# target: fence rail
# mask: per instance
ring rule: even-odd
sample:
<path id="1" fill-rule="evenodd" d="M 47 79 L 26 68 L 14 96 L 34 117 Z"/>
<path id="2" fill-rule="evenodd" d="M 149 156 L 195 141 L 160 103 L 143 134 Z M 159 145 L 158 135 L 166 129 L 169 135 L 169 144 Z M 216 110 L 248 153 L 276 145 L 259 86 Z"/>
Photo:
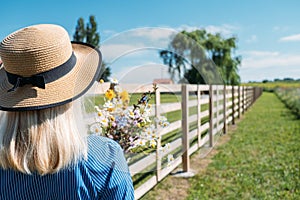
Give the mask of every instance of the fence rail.
<path id="1" fill-rule="evenodd" d="M 226 134 L 228 126 L 236 123 L 236 119 L 240 118 L 262 93 L 262 89 L 257 87 L 241 86 L 207 85 L 176 85 L 158 85 L 158 89 L 155 96 L 155 116 L 167 115 L 176 111 L 181 113 L 180 119 L 171 122 L 169 126 L 159 133 L 160 136 L 157 142 L 157 150 L 150 153 L 129 165 L 130 172 L 133 177 L 142 173 L 150 167 L 153 173 L 141 184 L 135 187 L 135 198 L 138 199 L 140 198 L 160 181 L 169 174 L 177 167 L 181 165 L 184 172 L 190 172 L 190 156 L 205 145 L 213 148 L 217 132 Z M 121 87 L 131 93 L 142 93 L 152 90 L 152 85 L 122 84 Z M 178 132 L 171 135 L 174 139 L 169 141 L 171 148 L 166 152 L 161 152 L 159 149 L 165 141 L 166 136 L 173 132 Z M 175 94 L 178 100 L 177 102 L 162 103 L 161 96 L 165 94 Z M 167 168 L 165 162 L 168 152 L 173 152 L 177 155 L 172 163 Z M 105 91 L 96 91 L 96 93 L 102 93 Z"/>

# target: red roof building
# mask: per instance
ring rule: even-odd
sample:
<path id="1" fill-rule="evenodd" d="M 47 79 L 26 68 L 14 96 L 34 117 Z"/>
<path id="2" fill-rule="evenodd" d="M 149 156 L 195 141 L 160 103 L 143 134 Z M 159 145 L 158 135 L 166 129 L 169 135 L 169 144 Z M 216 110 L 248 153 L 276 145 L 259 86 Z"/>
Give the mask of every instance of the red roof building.
<path id="1" fill-rule="evenodd" d="M 172 79 L 165 78 L 163 79 L 154 79 L 153 82 L 155 84 L 173 84 L 174 82 L 173 83 Z"/>

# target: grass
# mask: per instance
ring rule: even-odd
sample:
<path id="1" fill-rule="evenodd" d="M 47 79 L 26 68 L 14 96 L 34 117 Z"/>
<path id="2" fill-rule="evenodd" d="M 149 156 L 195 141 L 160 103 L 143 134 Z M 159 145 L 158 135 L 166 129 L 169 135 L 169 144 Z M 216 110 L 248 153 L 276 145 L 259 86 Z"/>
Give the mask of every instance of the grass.
<path id="1" fill-rule="evenodd" d="M 98 94 L 100 95 L 89 96 L 85 97 L 85 109 L 87 113 L 95 112 L 94 105 L 102 105 L 105 103 L 104 98 L 104 94 Z M 170 103 L 181 102 L 181 94 L 175 93 L 162 93 L 161 96 L 160 101 L 161 104 Z M 141 98 L 142 94 L 140 93 L 132 93 L 134 94 L 130 94 L 130 100 L 129 105 L 132 106 L 133 104 L 137 104 L 137 101 Z M 155 104 L 155 96 L 154 94 L 149 102 L 151 104 Z M 193 95 L 189 95 L 189 100 L 195 100 L 197 96 Z M 179 110 L 177 114 L 176 112 L 176 115 L 180 115 Z M 206 109 L 209 106 L 205 105 L 204 105 Z M 204 109 L 203 107 L 202 110 Z"/>
<path id="2" fill-rule="evenodd" d="M 300 118 L 300 87 L 298 88 L 277 88 L 275 91 L 275 93 L 288 108 L 296 115 Z"/>
<path id="3" fill-rule="evenodd" d="M 202 199 L 200 200 L 210 199 L 221 200 L 232 199 L 300 199 L 300 121 L 284 105 L 273 93 L 264 93 L 249 111 L 245 114 L 244 118 L 238 125 L 237 129 L 231 134 L 231 140 L 218 148 L 219 153 L 215 155 L 212 162 L 205 171 L 198 174 L 190 180 L 191 184 L 188 200 Z"/>

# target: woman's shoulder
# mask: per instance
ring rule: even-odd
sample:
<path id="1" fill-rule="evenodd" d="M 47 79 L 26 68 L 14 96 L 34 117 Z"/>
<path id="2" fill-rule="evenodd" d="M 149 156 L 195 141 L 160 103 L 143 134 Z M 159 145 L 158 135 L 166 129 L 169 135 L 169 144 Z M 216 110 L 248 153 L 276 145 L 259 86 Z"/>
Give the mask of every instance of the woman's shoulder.
<path id="1" fill-rule="evenodd" d="M 90 163 L 97 162 L 97 163 L 101 162 L 104 164 L 112 165 L 110 164 L 117 162 L 122 158 L 125 156 L 124 155 L 123 151 L 118 143 L 111 139 L 97 135 L 92 135 L 88 136 L 88 162 Z"/>
<path id="2" fill-rule="evenodd" d="M 107 148 L 115 148 L 120 149 L 120 145 L 116 142 L 113 140 L 109 138 L 94 134 L 92 134 L 88 136 L 88 144 L 89 148 L 100 148 L 98 147 Z"/>
<path id="3" fill-rule="evenodd" d="M 134 191 L 132 181 L 127 163 L 122 149 L 118 143 L 108 138 L 97 135 L 90 135 L 88 138 L 88 157 L 86 165 L 90 176 L 93 182 L 100 192 L 104 200 L 105 199 L 134 199 Z"/>

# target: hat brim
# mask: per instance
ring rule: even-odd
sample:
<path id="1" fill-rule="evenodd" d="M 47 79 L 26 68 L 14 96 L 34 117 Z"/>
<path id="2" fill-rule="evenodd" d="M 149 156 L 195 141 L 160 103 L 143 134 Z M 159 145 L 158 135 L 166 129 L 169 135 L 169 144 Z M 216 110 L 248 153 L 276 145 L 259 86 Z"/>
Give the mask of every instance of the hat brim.
<path id="1" fill-rule="evenodd" d="M 37 110 L 44 109 L 65 104 L 71 102 L 84 94 L 94 83 L 100 75 L 102 56 L 100 51 L 92 46 L 84 43 L 76 42 L 72 42 L 73 51 L 77 59 L 74 68 L 66 75 L 52 82 L 46 84 L 46 88 L 44 89 L 29 85 L 25 85 L 16 89 L 14 92 L 6 92 L 14 86 L 10 84 L 7 79 L 6 73 L 3 67 L 0 70 L 0 109 L 7 111 L 14 111 Z"/>

